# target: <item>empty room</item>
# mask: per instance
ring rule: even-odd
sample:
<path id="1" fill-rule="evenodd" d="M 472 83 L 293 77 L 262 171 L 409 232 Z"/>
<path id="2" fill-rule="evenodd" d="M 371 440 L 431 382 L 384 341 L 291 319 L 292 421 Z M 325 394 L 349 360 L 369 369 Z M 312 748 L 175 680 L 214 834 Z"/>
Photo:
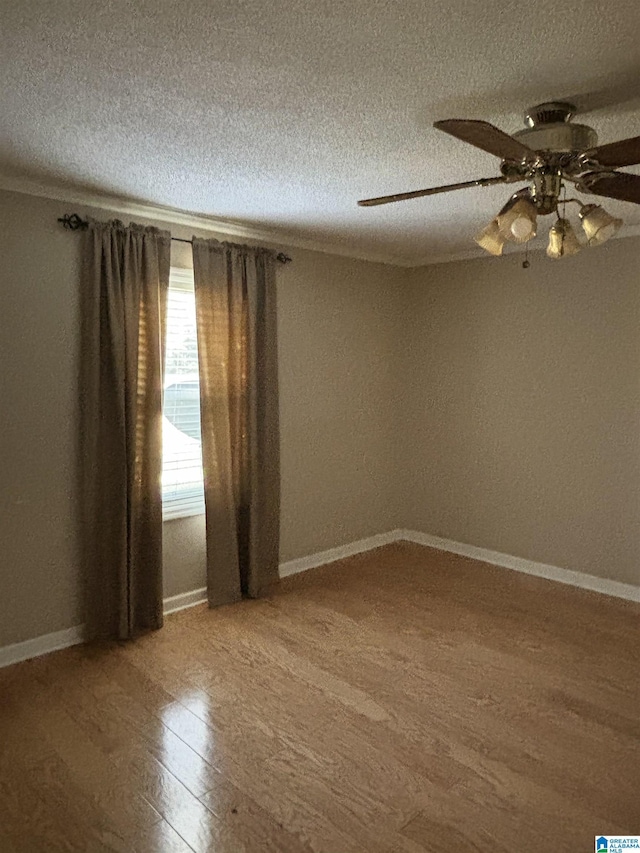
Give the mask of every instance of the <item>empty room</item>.
<path id="1" fill-rule="evenodd" d="M 0 390 L 0 853 L 619 853 L 640 848 L 640 8 L 633 0 L 471 4 L 460 0 L 352 1 L 4 0 L 0 6 Z"/>

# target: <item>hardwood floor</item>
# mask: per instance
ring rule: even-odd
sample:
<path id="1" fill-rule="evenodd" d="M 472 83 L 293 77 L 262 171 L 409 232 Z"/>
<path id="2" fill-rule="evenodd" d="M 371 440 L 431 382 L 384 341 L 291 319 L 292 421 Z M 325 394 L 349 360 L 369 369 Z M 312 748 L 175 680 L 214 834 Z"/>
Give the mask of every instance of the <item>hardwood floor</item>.
<path id="1" fill-rule="evenodd" d="M 274 597 L 210 611 L 201 606 L 169 617 L 163 630 L 130 644 L 73 648 L 0 671 L 0 852 L 29 853 L 60 851 L 143 853 L 278 851 L 289 853 L 440 853 L 447 851 L 513 853 L 592 851 L 594 834 L 640 833 L 640 685 L 638 675 L 638 606 L 402 542 L 285 580 Z"/>

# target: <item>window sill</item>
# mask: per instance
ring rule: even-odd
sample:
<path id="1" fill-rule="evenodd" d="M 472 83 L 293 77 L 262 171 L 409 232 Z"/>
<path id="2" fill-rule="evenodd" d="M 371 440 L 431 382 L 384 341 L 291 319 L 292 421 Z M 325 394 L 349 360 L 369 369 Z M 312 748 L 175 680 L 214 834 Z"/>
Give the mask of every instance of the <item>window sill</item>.
<path id="1" fill-rule="evenodd" d="M 168 521 L 200 515 L 204 515 L 205 511 L 204 503 L 191 506 L 174 506 L 176 507 L 167 506 L 163 507 L 163 523 Z"/>

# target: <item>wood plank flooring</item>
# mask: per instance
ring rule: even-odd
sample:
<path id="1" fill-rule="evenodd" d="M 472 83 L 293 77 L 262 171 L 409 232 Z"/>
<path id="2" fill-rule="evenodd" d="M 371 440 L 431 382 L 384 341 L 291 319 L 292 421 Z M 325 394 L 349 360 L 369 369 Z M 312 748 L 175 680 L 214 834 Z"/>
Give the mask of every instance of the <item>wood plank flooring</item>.
<path id="1" fill-rule="evenodd" d="M 245 853 L 443 853 L 451 851 L 576 853 L 593 850 L 594 834 L 640 834 L 640 755 L 639 606 L 400 542 L 286 580 L 271 598 L 211 611 L 201 606 L 167 618 L 165 628 L 134 643 L 73 648 L 0 671 L 0 852 L 5 853 L 103 853 Z"/>

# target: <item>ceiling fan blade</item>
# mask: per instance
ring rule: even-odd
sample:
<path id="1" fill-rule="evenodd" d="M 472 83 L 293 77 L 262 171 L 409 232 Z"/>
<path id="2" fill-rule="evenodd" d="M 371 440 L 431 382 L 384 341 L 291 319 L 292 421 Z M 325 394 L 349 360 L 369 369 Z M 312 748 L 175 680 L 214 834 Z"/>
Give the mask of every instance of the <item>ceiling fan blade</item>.
<path id="1" fill-rule="evenodd" d="M 535 153 L 526 145 L 487 122 L 475 120 L 452 119 L 434 122 L 434 127 L 502 159 L 518 162 L 535 159 Z"/>
<path id="2" fill-rule="evenodd" d="M 503 176 L 497 177 L 485 178 L 431 188 L 361 200 L 356 203 L 360 206 L 372 206 L 379 205 L 416 198 L 443 193 L 455 190 L 479 186 L 489 186 L 500 183 L 505 183 L 510 182 L 510 178 Z"/>
<path id="3" fill-rule="evenodd" d="M 615 168 L 640 164 L 640 136 L 637 136 L 600 146 L 585 152 L 584 157 L 589 160 L 594 160 L 602 166 Z"/>
<path id="4" fill-rule="evenodd" d="M 640 176 L 626 173 L 604 173 L 592 172 L 580 177 L 578 188 L 584 187 L 588 192 L 610 198 L 640 204 Z"/>

